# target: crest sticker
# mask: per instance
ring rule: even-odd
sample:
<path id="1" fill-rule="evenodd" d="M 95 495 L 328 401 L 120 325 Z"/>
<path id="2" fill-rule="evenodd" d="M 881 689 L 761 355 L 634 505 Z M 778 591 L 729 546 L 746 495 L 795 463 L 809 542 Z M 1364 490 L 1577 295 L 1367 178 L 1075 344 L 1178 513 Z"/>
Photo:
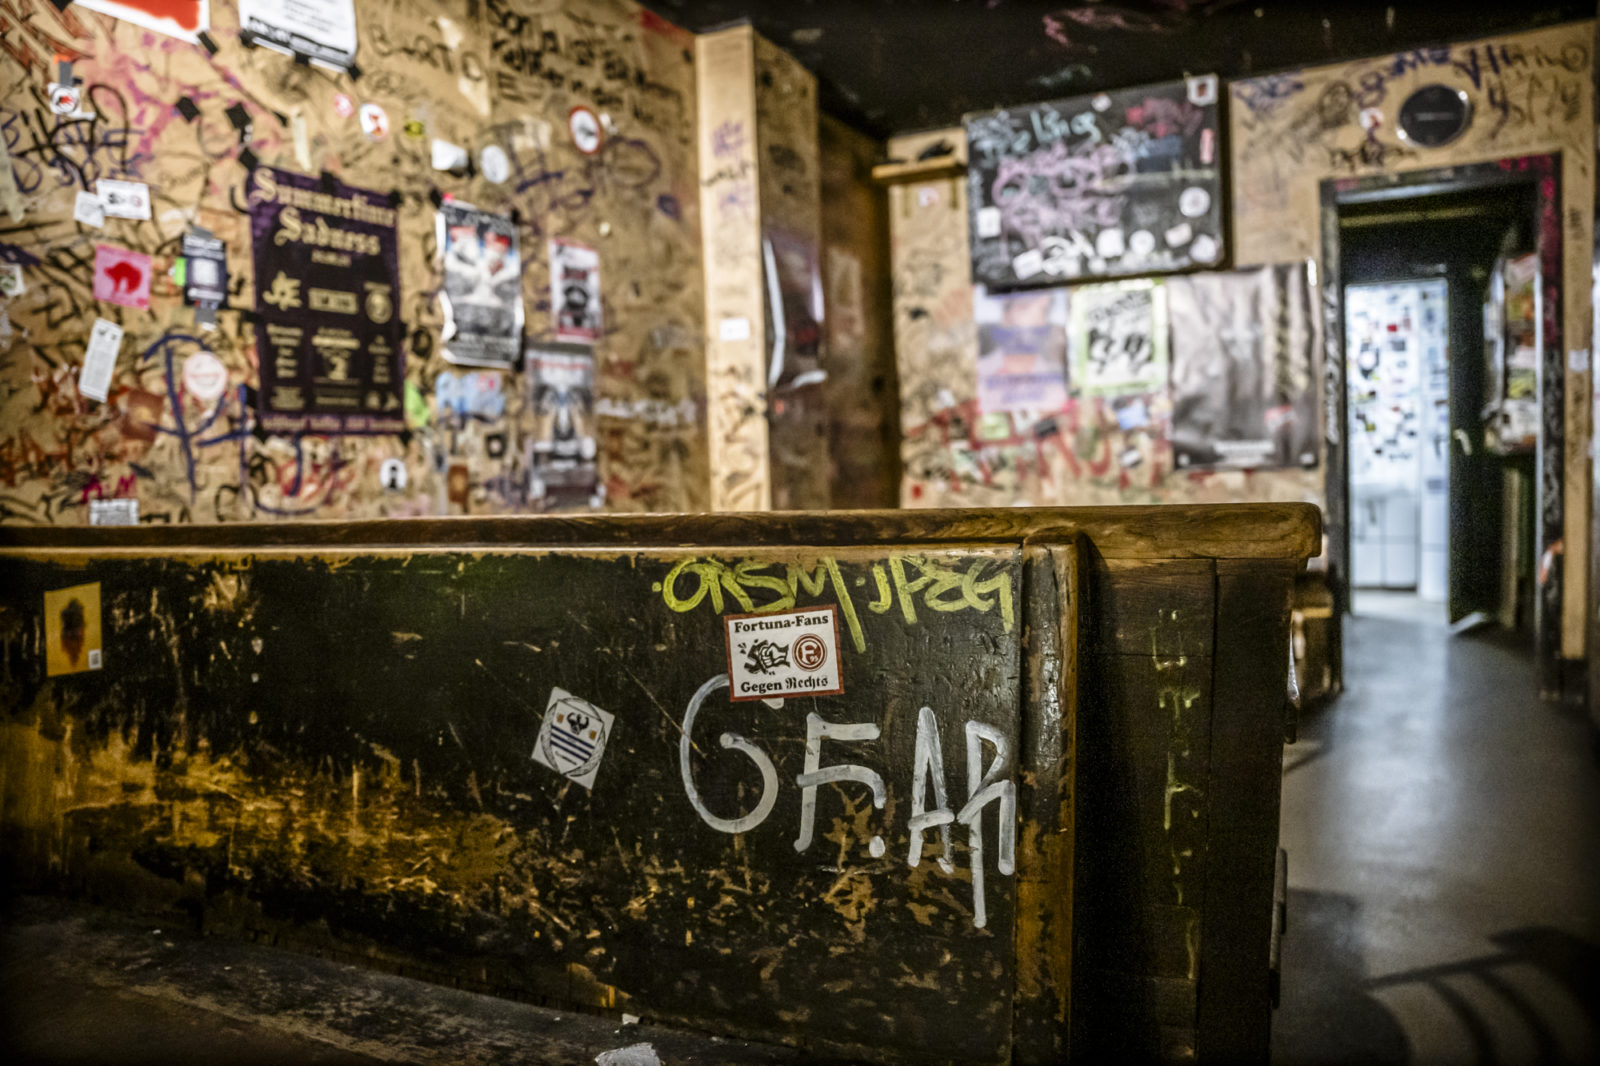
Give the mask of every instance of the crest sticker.
<path id="1" fill-rule="evenodd" d="M 551 693 L 536 745 L 532 755 L 535 761 L 567 777 L 587 789 L 592 788 L 614 723 L 613 715 L 560 688 L 554 688 Z"/>

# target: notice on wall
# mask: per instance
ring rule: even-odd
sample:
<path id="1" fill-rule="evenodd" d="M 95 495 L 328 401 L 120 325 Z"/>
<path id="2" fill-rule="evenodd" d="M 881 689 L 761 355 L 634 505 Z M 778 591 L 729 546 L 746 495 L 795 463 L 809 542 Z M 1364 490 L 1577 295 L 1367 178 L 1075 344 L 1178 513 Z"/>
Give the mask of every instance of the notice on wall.
<path id="1" fill-rule="evenodd" d="M 338 182 L 260 166 L 250 176 L 245 197 L 250 208 L 258 322 L 256 327 L 261 383 L 259 393 L 263 426 L 268 432 L 284 433 L 307 429 L 318 432 L 364 434 L 403 432 L 403 335 L 397 312 L 400 296 L 395 208 L 386 196 Z"/>
<path id="2" fill-rule="evenodd" d="M 89 501 L 91 526 L 137 526 L 139 522 L 139 500 L 133 497 L 98 499 Z"/>
<path id="3" fill-rule="evenodd" d="M 1113 396 L 1166 390 L 1168 374 L 1168 327 L 1165 290 L 1161 282 L 1143 279 L 1080 287 L 1073 292 L 1070 308 L 1074 389 L 1086 396 Z"/>
<path id="4" fill-rule="evenodd" d="M 46 675 L 52 677 L 102 669 L 101 585 L 97 582 L 44 592 L 43 598 L 46 662 Z"/>
<path id="5" fill-rule="evenodd" d="M 1215 266 L 1223 257 L 1220 127 L 1215 78 L 1207 76 L 966 116 L 972 281 L 996 289 Z"/>
<path id="6" fill-rule="evenodd" d="M 571 344 L 545 344 L 527 349 L 526 368 L 533 428 L 526 445 L 530 499 L 548 510 L 600 507 L 604 502 L 604 490 L 598 483 L 597 447 L 594 435 L 593 353 L 587 346 Z"/>
<path id="7" fill-rule="evenodd" d="M 193 43 L 198 42 L 199 35 L 209 29 L 209 0 L 76 0 L 76 6 L 98 12 Z"/>
<path id="8" fill-rule="evenodd" d="M 115 323 L 98 317 L 91 329 L 90 338 L 79 377 L 78 390 L 80 394 L 103 403 L 107 401 L 112 380 L 124 333 L 123 328 Z"/>
<path id="9" fill-rule="evenodd" d="M 551 293 L 555 336 L 558 341 L 593 341 L 599 337 L 601 329 L 601 299 L 599 277 L 599 258 L 596 249 L 557 237 L 549 242 Z"/>
<path id="10" fill-rule="evenodd" d="M 1257 468 L 1316 465 L 1318 458 L 1318 375 L 1313 331 L 1311 289 L 1304 265 L 1294 264 L 1245 271 L 1196 274 L 1170 279 L 1166 282 L 1171 333 L 1173 411 L 1170 434 L 1175 466 L 1180 469 Z"/>
<path id="11" fill-rule="evenodd" d="M 444 318 L 443 353 L 449 361 L 460 364 L 512 368 L 520 354 L 524 314 L 521 295 L 521 263 L 516 225 L 509 219 L 453 203 L 443 203 L 437 214 L 438 242 L 443 254 L 444 285 L 439 299 Z"/>
<path id="12" fill-rule="evenodd" d="M 239 0 L 239 12 L 242 41 L 265 47 L 337 70 L 349 70 L 354 64 L 357 46 L 357 38 L 354 0 Z"/>
<path id="13" fill-rule="evenodd" d="M 981 289 L 974 295 L 979 340 L 978 375 L 978 401 L 980 414 L 1017 414 L 1039 416 L 1060 410 L 1067 402 L 1067 292 L 1063 289 L 985 297 Z"/>
<path id="14" fill-rule="evenodd" d="M 101 202 L 106 217 L 136 220 L 149 220 L 152 216 L 151 199 L 148 185 L 138 182 L 102 179 L 96 182 L 96 196 Z"/>

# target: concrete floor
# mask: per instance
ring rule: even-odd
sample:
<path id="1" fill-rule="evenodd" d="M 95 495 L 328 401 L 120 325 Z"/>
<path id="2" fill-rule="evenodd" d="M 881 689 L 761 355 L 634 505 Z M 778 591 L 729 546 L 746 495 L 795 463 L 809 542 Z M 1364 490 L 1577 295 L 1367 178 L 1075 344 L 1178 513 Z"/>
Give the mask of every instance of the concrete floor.
<path id="1" fill-rule="evenodd" d="M 1530 649 L 1492 627 L 1452 637 L 1440 605 L 1423 605 L 1412 597 L 1357 592 L 1356 617 L 1345 624 L 1347 692 L 1327 710 L 1302 722 L 1301 740 L 1286 750 L 1282 839 L 1289 858 L 1288 931 L 1284 942 L 1282 1006 L 1275 1018 L 1273 1052 L 1279 1062 L 1592 1062 L 1600 1060 L 1600 777 L 1584 717 L 1536 699 Z"/>
<path id="2" fill-rule="evenodd" d="M 1281 1009 L 1275 1017 L 1273 1052 L 1279 1062 L 1592 1062 L 1600 1054 L 1600 775 L 1582 716 L 1536 700 L 1529 651 L 1492 628 L 1452 637 L 1439 608 L 1404 597 L 1361 595 L 1347 628 L 1347 691 L 1335 705 L 1302 722 L 1301 741 L 1287 749 L 1282 829 L 1290 888 Z M 548 1063 L 623 1066 L 801 1062 L 800 1053 L 531 1007 L 262 946 L 220 940 L 74 904 L 25 898 L 11 901 L 0 919 L 0 1014 L 9 1061 L 48 1063 Z"/>

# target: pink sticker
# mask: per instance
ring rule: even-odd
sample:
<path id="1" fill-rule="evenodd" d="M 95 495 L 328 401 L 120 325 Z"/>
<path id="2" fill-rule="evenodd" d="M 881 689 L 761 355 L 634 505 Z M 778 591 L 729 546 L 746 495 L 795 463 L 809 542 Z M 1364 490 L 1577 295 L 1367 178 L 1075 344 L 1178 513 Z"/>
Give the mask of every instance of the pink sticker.
<path id="1" fill-rule="evenodd" d="M 148 255 L 101 244 L 96 246 L 96 251 L 93 280 L 93 294 L 96 300 L 141 310 L 148 310 L 151 278 L 151 259 Z"/>
<path id="2" fill-rule="evenodd" d="M 1214 158 L 1214 131 L 1208 127 L 1201 131 L 1200 150 L 1200 161 L 1202 165 L 1210 165 Z"/>
<path id="3" fill-rule="evenodd" d="M 334 109 L 339 118 L 350 118 L 356 111 L 356 106 L 349 94 L 339 93 L 334 96 Z"/>

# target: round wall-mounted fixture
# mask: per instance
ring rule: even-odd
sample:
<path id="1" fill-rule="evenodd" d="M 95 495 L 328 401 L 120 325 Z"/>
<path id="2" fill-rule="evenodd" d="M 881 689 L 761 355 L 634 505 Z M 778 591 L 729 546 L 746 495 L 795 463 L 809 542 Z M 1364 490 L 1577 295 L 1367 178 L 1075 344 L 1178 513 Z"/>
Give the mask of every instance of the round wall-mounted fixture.
<path id="1" fill-rule="evenodd" d="M 1438 148 L 1453 142 L 1465 132 L 1472 120 L 1472 104 L 1467 92 L 1438 83 L 1421 87 L 1408 96 L 1400 108 L 1397 125 L 1400 136 L 1409 143 L 1421 148 Z"/>

